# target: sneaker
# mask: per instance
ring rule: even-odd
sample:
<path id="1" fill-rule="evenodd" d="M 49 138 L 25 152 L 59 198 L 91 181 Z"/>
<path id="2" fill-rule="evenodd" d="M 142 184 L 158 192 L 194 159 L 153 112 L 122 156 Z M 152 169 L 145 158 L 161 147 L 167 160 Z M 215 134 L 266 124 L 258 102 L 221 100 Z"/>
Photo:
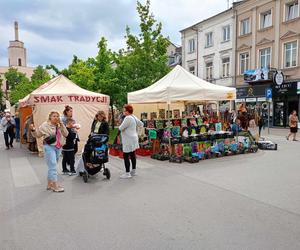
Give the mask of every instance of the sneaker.
<path id="1" fill-rule="evenodd" d="M 121 175 L 120 178 L 123 179 L 127 179 L 132 178 L 132 175 L 129 173 L 125 173 Z"/>
<path id="2" fill-rule="evenodd" d="M 134 169 L 130 172 L 131 176 L 137 176 L 136 169 Z"/>
<path id="3" fill-rule="evenodd" d="M 12 148 L 14 148 L 12 144 L 9 146 Z"/>
<path id="4" fill-rule="evenodd" d="M 69 175 L 72 176 L 77 174 L 75 170 L 73 170 L 69 172 Z"/>
<path id="5" fill-rule="evenodd" d="M 71 172 L 68 170 L 63 170 L 62 173 L 63 175 L 67 175 Z"/>

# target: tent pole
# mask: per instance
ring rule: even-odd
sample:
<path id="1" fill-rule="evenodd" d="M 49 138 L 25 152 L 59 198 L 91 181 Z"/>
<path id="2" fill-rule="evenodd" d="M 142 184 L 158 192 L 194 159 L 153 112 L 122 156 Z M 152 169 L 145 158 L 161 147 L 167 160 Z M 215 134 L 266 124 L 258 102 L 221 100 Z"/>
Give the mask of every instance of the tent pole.
<path id="1" fill-rule="evenodd" d="M 170 118 L 170 101 L 168 101 L 168 113 L 167 111 L 168 119 L 168 128 L 171 134 Z M 171 145 L 171 137 L 169 137 L 169 154 L 171 155 L 172 154 Z"/>

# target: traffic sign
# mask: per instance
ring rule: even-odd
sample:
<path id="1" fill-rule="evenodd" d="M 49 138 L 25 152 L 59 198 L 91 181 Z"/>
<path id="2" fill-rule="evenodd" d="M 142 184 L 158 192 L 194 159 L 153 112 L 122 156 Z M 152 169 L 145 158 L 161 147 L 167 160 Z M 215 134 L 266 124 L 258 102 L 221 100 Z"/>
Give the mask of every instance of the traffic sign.
<path id="1" fill-rule="evenodd" d="M 266 99 L 270 99 L 268 100 L 272 99 L 272 88 L 267 88 L 266 91 L 265 95 L 266 93 Z"/>

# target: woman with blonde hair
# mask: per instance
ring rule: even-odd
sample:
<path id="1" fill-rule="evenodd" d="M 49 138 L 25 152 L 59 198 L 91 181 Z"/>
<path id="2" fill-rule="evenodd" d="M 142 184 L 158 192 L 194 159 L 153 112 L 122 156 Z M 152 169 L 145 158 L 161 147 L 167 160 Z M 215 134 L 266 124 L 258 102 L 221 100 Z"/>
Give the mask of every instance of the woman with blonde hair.
<path id="1" fill-rule="evenodd" d="M 109 125 L 107 121 L 106 114 L 104 111 L 98 111 L 96 115 L 91 127 L 91 134 L 102 134 L 109 135 Z"/>
<path id="2" fill-rule="evenodd" d="M 43 123 L 37 130 L 33 124 L 29 125 L 33 136 L 37 138 L 43 138 L 45 158 L 48 168 L 48 181 L 47 190 L 52 190 L 55 192 L 64 192 L 64 188 L 60 187 L 57 183 L 57 166 L 60 154 L 61 154 L 62 142 L 63 137 L 68 137 L 68 131 L 63 123 L 60 119 L 60 114 L 56 111 L 51 111 L 48 116 L 48 120 Z"/>

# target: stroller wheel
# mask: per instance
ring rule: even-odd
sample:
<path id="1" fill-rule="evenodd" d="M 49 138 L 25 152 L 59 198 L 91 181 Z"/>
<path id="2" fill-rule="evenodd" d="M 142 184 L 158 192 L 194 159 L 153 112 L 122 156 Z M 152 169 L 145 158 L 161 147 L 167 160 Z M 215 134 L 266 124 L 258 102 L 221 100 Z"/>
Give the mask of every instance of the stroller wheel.
<path id="1" fill-rule="evenodd" d="M 82 175 L 84 182 L 87 183 L 88 181 L 88 177 L 87 173 L 84 172 Z"/>
<path id="2" fill-rule="evenodd" d="M 106 176 L 107 179 L 109 180 L 111 178 L 111 174 L 109 169 L 107 168 L 105 168 L 104 171 L 103 175 Z"/>

